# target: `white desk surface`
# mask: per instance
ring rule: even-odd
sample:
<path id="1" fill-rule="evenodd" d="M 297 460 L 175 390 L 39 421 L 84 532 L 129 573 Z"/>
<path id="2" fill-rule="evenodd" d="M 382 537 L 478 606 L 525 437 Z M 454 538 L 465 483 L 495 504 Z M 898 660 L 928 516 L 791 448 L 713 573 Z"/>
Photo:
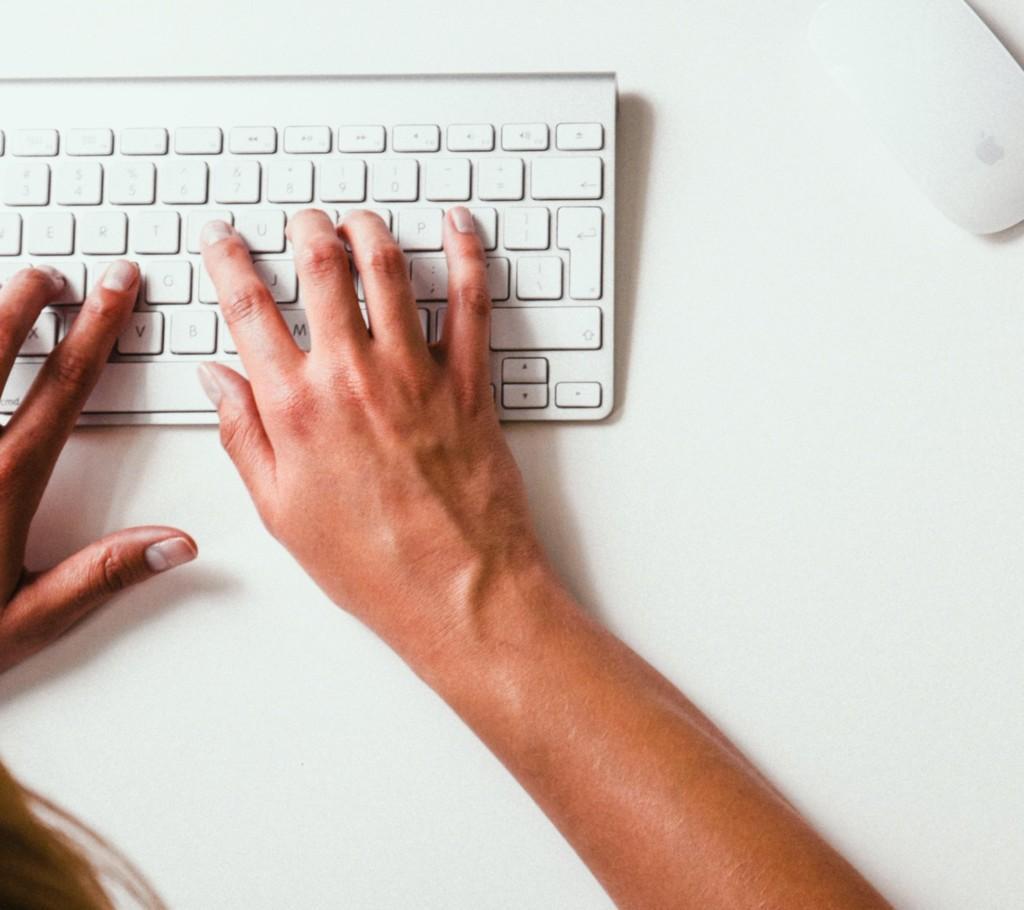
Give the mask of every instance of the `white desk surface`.
<path id="1" fill-rule="evenodd" d="M 821 72 L 803 37 L 815 1 L 681 0 L 399 3 L 81 2 L 5 3 L 3 75 L 616 69 L 620 80 L 619 360 L 621 410 L 604 426 L 520 426 L 508 429 L 554 558 L 573 588 L 615 630 L 706 708 L 900 908 L 1004 910 L 1021 905 L 1024 867 L 1024 231 L 993 241 L 966 236 L 933 212 Z M 259 910 L 298 908 L 589 910 L 611 906 L 580 862 L 491 756 L 399 661 L 323 597 L 260 527 L 237 478 L 208 429 L 81 431 L 69 446 L 35 528 L 32 556 L 45 561 L 122 524 L 178 522 L 201 542 L 202 561 L 145 586 L 0 682 L 0 752 L 16 772 L 99 827 L 137 860 L 176 909 Z M 979 6 L 1018 51 L 1024 47 L 1024 7 L 1009 0 L 987 0 Z"/>

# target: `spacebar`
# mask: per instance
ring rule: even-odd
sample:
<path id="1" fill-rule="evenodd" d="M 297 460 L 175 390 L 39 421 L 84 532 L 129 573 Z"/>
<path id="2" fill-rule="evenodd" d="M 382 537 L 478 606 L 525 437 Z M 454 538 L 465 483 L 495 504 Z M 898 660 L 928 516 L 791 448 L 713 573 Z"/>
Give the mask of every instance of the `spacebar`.
<path id="1" fill-rule="evenodd" d="M 131 413 L 212 412 L 214 408 L 201 389 L 197 376 L 198 362 L 108 363 L 84 408 L 83 413 Z M 14 367 L 0 398 L 0 414 L 10 414 L 18 407 L 41 368 L 42 363 L 18 363 Z"/>

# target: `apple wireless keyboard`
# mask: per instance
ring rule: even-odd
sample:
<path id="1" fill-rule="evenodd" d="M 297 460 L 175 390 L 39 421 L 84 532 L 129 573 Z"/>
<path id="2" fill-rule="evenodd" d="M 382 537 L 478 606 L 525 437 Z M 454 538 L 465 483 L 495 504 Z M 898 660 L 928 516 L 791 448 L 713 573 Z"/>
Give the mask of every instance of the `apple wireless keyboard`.
<path id="1" fill-rule="evenodd" d="M 199 232 L 209 219 L 229 220 L 244 237 L 297 345 L 308 351 L 310 338 L 285 226 L 293 212 L 316 206 L 340 222 L 350 209 L 368 207 L 383 216 L 406 253 L 423 331 L 431 342 L 441 337 L 447 305 L 441 221 L 446 208 L 459 203 L 472 209 L 486 248 L 492 298 L 491 379 L 501 420 L 600 420 L 613 410 L 616 88 L 614 74 L 552 75 L 0 80 L 0 285 L 21 267 L 46 262 L 67 277 L 66 294 L 35 323 L 0 397 L 0 423 L 18 407 L 46 357 L 68 330 L 86 294 L 112 258 L 127 257 L 138 262 L 143 276 L 138 303 L 80 420 L 92 424 L 208 424 L 217 420 L 196 379 L 196 364 L 209 360 L 240 366 L 199 253 Z"/>

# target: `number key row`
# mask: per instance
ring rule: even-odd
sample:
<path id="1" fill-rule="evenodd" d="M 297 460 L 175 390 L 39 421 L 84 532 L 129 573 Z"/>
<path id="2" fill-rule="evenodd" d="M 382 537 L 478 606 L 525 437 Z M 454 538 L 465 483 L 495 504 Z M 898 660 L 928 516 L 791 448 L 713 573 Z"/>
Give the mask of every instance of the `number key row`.
<path id="1" fill-rule="evenodd" d="M 321 202 L 364 202 L 368 188 L 376 202 L 415 202 L 423 195 L 428 201 L 468 201 L 472 195 L 474 165 L 468 158 L 440 158 L 427 161 L 422 168 L 416 159 L 398 158 L 378 160 L 370 171 L 361 159 L 332 159 L 321 162 L 317 169 L 309 159 L 274 160 L 263 166 L 258 160 L 237 158 L 215 161 L 212 167 L 202 159 L 178 159 L 158 166 L 146 161 L 113 162 L 104 167 L 98 162 L 63 162 L 53 167 L 43 162 L 19 162 L 8 165 L 4 174 L 0 201 L 11 207 L 42 207 L 54 202 L 63 206 L 95 206 L 103 203 L 106 183 L 106 201 L 112 205 L 143 206 L 156 203 L 158 185 L 160 202 L 173 205 L 199 205 L 212 201 L 223 204 L 255 204 L 265 195 L 268 202 L 302 204 L 313 202 L 315 182 Z M 603 194 L 603 166 L 600 157 L 554 157 L 535 161 L 530 164 L 531 196 L 539 200 L 601 199 Z M 518 201 L 525 197 L 526 171 L 524 160 L 516 158 L 486 158 L 476 163 L 476 193 L 484 201 Z"/>

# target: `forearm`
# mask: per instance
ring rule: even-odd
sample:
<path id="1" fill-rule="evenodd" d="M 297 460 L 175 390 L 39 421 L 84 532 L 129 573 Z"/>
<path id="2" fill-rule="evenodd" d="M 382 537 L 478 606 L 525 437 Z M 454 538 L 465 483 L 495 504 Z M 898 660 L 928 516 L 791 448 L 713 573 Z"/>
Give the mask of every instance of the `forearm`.
<path id="1" fill-rule="evenodd" d="M 505 764 L 566 837 L 622 908 L 747 908 L 879 908 L 888 906 L 853 869 L 825 844 L 712 724 L 657 672 L 587 616 L 546 570 L 539 568 L 509 576 L 493 587 L 486 607 L 476 609 L 465 634 L 424 659 L 410 661 Z"/>

